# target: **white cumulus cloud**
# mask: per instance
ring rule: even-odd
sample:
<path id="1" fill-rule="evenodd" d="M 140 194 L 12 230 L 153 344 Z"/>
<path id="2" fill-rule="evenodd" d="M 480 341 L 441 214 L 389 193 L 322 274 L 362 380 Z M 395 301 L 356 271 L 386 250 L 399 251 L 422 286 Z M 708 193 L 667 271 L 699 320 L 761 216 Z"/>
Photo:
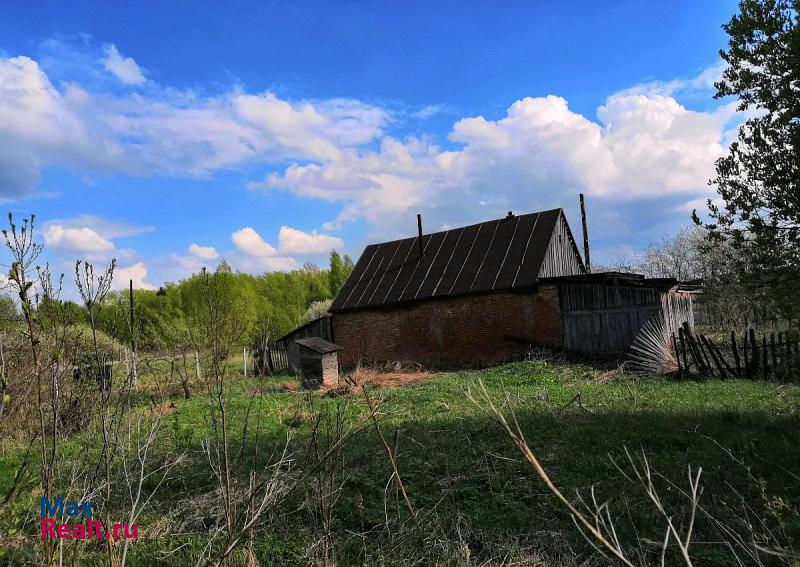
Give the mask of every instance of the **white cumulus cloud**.
<path id="1" fill-rule="evenodd" d="M 141 69 L 133 58 L 122 56 L 115 45 L 110 44 L 105 46 L 105 52 L 106 56 L 103 62 L 105 69 L 111 73 L 122 83 L 128 85 L 139 85 L 145 82 L 145 76 Z"/>
<path id="2" fill-rule="evenodd" d="M 245 227 L 231 234 L 231 239 L 237 249 L 249 256 L 256 257 L 267 257 L 276 255 L 277 251 L 273 246 L 264 241 L 262 237 L 251 227 Z"/>
<path id="3" fill-rule="evenodd" d="M 295 269 L 301 266 L 301 261 L 298 257 L 317 257 L 325 256 L 333 249 L 344 250 L 344 244 L 343 239 L 313 231 L 309 233 L 287 226 L 282 226 L 278 234 L 278 243 L 277 247 L 269 243 L 256 231 L 251 227 L 245 227 L 231 234 L 231 239 L 238 251 L 228 258 L 233 266 L 242 271 L 250 273 L 260 273 L 266 271 L 283 271 Z"/>
<path id="4" fill-rule="evenodd" d="M 117 238 L 130 237 L 153 231 L 155 228 L 151 226 L 142 226 L 133 224 L 123 221 L 110 220 L 94 215 L 84 214 L 69 218 L 61 219 L 54 219 L 48 222 L 46 226 L 55 225 L 59 225 L 70 228 L 82 228 L 87 227 L 91 229 L 99 235 L 106 239 L 112 240 Z"/>
<path id="5" fill-rule="evenodd" d="M 553 96 L 520 99 L 509 107 L 504 116 L 494 120 L 479 116 L 461 119 L 455 123 L 449 137 L 459 147 L 446 151 L 424 139 L 384 137 L 378 150 L 343 151 L 340 158 L 322 163 L 295 164 L 278 173 L 270 173 L 261 184 L 252 184 L 250 188 L 282 189 L 303 197 L 342 202 L 342 212 L 328 227 L 363 217 L 386 234 L 402 224 L 401 234 L 410 232 L 412 211 L 423 210 L 434 228 L 499 215 L 506 209 L 530 210 L 569 205 L 580 191 L 608 203 L 672 197 L 689 200 L 708 193 L 707 180 L 714 175 L 714 161 L 725 151 L 725 135 L 735 114 L 731 104 L 709 112 L 691 111 L 667 95 L 622 93 L 610 96 L 598 109 L 596 122 L 570 109 L 565 98 Z"/>
<path id="6" fill-rule="evenodd" d="M 281 252 L 286 254 L 315 255 L 321 255 L 329 253 L 335 249 L 342 250 L 344 247 L 344 241 L 340 238 L 318 233 L 314 230 L 311 234 L 286 226 L 282 226 L 279 232 L 279 248 Z"/>
<path id="7" fill-rule="evenodd" d="M 112 283 L 112 288 L 118 290 L 128 289 L 130 280 L 132 280 L 134 288 L 139 289 L 154 290 L 155 286 L 145 281 L 148 274 L 148 270 L 144 262 L 138 262 L 130 266 L 124 267 L 118 267 L 115 269 Z"/>
<path id="8" fill-rule="evenodd" d="M 57 249 L 81 252 L 97 252 L 110 250 L 114 249 L 114 244 L 110 241 L 104 238 L 92 229 L 87 227 L 77 228 L 71 228 L 58 224 L 51 224 L 45 229 L 44 236 L 45 244 L 53 248 Z"/>
<path id="9" fill-rule="evenodd" d="M 288 101 L 270 92 L 248 93 L 236 87 L 224 94 L 209 96 L 154 85 L 148 93 L 132 96 L 92 92 L 73 82 L 56 87 L 36 61 L 26 56 L 0 57 L 0 200 L 15 199 L 33 191 L 39 182 L 42 169 L 49 165 L 59 165 L 82 173 L 103 174 L 202 176 L 248 163 L 270 164 L 289 159 L 324 161 L 339 159 L 342 151 L 371 141 L 381 134 L 391 114 L 384 109 L 349 99 L 334 99 L 318 101 Z M 114 46 L 108 46 L 105 64 L 121 81 L 134 84 L 145 78 L 132 59 L 122 57 Z"/>
<path id="10" fill-rule="evenodd" d="M 214 247 L 208 246 L 202 246 L 195 243 L 191 243 L 188 249 L 190 253 L 194 256 L 203 260 L 214 260 L 219 259 L 220 255 Z"/>

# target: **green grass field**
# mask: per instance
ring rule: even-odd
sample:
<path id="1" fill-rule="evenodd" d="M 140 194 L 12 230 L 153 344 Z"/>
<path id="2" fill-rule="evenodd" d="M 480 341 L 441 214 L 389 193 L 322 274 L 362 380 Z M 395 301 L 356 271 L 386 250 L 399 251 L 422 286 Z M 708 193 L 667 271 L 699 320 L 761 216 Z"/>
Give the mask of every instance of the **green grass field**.
<path id="1" fill-rule="evenodd" d="M 800 387 L 761 382 L 733 381 L 676 381 L 620 377 L 607 381 L 596 380 L 600 371 L 584 365 L 533 360 L 483 370 L 436 375 L 424 382 L 396 389 L 370 389 L 371 396 L 382 401 L 380 426 L 386 438 L 398 447 L 397 464 L 413 506 L 431 527 L 441 530 L 441 541 L 457 537 L 464 554 L 477 564 L 500 562 L 512 544 L 565 564 L 592 553 L 574 527 L 566 510 L 546 488 L 485 409 L 468 400 L 467 389 L 481 380 L 496 403 L 514 411 L 530 445 L 557 486 L 571 498 L 595 485 L 598 499 L 609 500 L 621 539 L 651 559 L 657 553 L 665 525 L 637 487 L 624 480 L 608 457 L 624 458 L 624 448 L 644 452 L 659 475 L 656 480 L 667 507 L 679 518 L 686 510 L 687 466 L 703 467 L 703 512 L 698 516 L 693 551 L 700 564 L 735 564 L 708 515 L 739 530 L 748 518 L 763 518 L 764 528 L 779 531 L 784 542 L 800 541 L 800 450 Z M 348 439 L 341 456 L 341 492 L 334 508 L 335 556 L 339 565 L 406 563 L 413 537 L 402 548 L 387 544 L 386 527 L 414 524 L 392 484 L 387 488 L 392 472 L 386 452 L 367 417 L 367 405 L 360 393 L 333 397 L 272 387 L 291 379 L 278 377 L 263 380 L 263 394 L 256 379 L 232 378 L 229 408 L 234 448 L 242 437 L 242 421 L 248 412 L 253 419 L 237 463 L 252 463 L 255 421 L 259 432 L 258 452 L 262 459 L 283 447 L 289 435 L 289 450 L 302 470 L 316 414 L 332 415 L 340 405 L 348 422 L 364 427 Z M 210 492 L 215 484 L 200 445 L 209 433 L 208 398 L 198 386 L 192 399 L 170 398 L 172 414 L 164 416 L 158 450 L 166 457 L 186 452 L 185 460 L 158 491 L 139 523 L 144 534 L 188 502 Z M 308 564 L 307 548 L 318 536 L 303 505 L 303 490 L 297 490 L 273 513 L 269 528 L 258 532 L 256 554 L 261 565 Z M 202 511 L 198 511 L 191 532 L 145 537 L 133 545 L 130 565 L 183 565 L 204 544 Z M 12 514 L 0 519 L 0 529 L 17 538 L 5 552 L 7 557 L 24 556 L 19 538 L 25 536 L 34 545 L 37 526 L 36 495 L 30 492 L 15 501 Z M 6 493 L 21 455 L 20 447 L 6 445 L 0 458 L 0 494 Z M 68 446 L 64 449 L 69 458 L 82 458 Z M 140 411 L 146 411 L 148 397 L 142 394 Z M 89 556 L 102 560 L 98 550 Z M 418 546 L 431 545 L 423 537 Z"/>

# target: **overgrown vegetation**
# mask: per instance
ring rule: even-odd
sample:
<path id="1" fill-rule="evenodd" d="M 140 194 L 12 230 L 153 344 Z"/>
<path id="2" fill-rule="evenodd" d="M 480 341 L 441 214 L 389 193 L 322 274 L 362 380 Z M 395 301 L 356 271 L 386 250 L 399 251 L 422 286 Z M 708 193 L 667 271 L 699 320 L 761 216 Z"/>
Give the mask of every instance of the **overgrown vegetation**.
<path id="1" fill-rule="evenodd" d="M 228 556 L 229 564 L 293 565 L 428 564 L 472 565 L 539 561 L 546 565 L 580 564 L 596 554 L 574 530 L 568 511 L 550 494 L 496 423 L 487 407 L 470 401 L 464 393 L 482 382 L 493 402 L 505 412 L 514 411 L 521 429 L 553 481 L 576 507 L 575 489 L 591 502 L 590 486 L 599 504 L 607 501 L 627 556 L 636 564 L 659 564 L 665 524 L 639 488 L 624 478 L 609 458 L 624 462 L 626 450 L 645 453 L 665 507 L 673 512 L 681 533 L 688 527 L 687 466 L 702 467 L 703 492 L 693 530 L 692 557 L 700 564 L 735 564 L 736 555 L 746 564 L 783 562 L 768 551 L 790 554 L 800 532 L 798 511 L 800 488 L 795 450 L 800 388 L 741 381 L 674 382 L 656 379 L 636 380 L 622 373 L 551 360 L 534 360 L 476 372 L 435 375 L 417 385 L 389 390 L 367 384 L 374 414 L 359 391 L 331 396 L 299 390 L 291 378 L 247 379 L 230 375 L 221 387 L 224 401 L 214 420 L 208 418 L 218 383 L 211 377 L 193 385 L 200 392 L 210 379 L 211 395 L 183 400 L 176 385 L 161 383 L 162 368 L 153 368 L 142 377 L 147 386 L 135 395 L 131 411 L 145 428 L 158 424 L 158 437 L 152 448 L 153 462 L 174 463 L 163 483 L 145 482 L 144 490 L 156 490 L 139 520 L 141 539 L 130 544 L 128 565 L 185 565 L 224 549 L 227 541 L 241 536 L 242 544 Z M 11 511 L 3 514 L 6 556 L 20 562 L 38 557 L 37 491 L 18 490 Z M 231 494 L 235 501 L 232 528 L 228 528 L 220 478 L 224 478 L 221 407 L 225 408 Z M 5 442 L 1 494 L 7 494 L 24 453 L 24 444 Z M 82 462 L 86 432 L 64 441 L 65 466 Z M 407 508 L 371 415 L 390 446 L 415 516 Z M 251 535 L 246 527 L 252 486 L 257 487 L 256 509 L 267 499 Z M 114 497 L 100 508 L 118 516 L 127 508 L 126 498 Z M 86 546 L 86 561 L 104 562 L 103 550 L 73 541 L 70 546 Z M 669 544 L 670 565 L 679 561 L 677 545 Z M 175 392 L 153 403 L 150 397 L 163 390 Z M 260 471 L 262 482 L 251 482 L 252 470 Z M 25 477 L 26 488 L 37 480 Z"/>

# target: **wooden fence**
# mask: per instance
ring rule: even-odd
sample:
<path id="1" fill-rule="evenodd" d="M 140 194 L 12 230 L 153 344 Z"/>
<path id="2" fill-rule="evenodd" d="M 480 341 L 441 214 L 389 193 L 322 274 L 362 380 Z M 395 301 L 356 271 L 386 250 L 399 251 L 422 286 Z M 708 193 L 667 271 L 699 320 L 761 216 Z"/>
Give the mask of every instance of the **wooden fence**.
<path id="1" fill-rule="evenodd" d="M 273 373 L 281 373 L 289 370 L 288 358 L 286 349 L 283 343 L 271 342 L 269 344 L 270 366 Z"/>
<path id="2" fill-rule="evenodd" d="M 765 333 L 758 333 L 753 329 L 749 328 L 742 332 L 731 331 L 730 335 L 715 340 L 707 335 L 692 333 L 687 326 L 680 328 L 677 335 L 672 335 L 673 349 L 678 366 L 678 373 L 682 376 L 694 373 L 722 378 L 796 378 L 800 378 L 800 332 L 796 330 L 776 331 Z"/>

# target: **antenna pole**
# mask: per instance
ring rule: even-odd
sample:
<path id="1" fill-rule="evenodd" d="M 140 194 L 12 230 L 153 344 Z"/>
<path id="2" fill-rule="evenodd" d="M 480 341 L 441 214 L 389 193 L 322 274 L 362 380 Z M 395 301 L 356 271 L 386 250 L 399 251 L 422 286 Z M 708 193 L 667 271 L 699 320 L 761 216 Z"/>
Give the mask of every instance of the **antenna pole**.
<path id="1" fill-rule="evenodd" d="M 423 241 L 422 216 L 418 213 L 417 215 L 418 233 L 419 255 L 422 259 L 424 250 L 423 245 Z"/>
<path id="2" fill-rule="evenodd" d="M 586 272 L 591 273 L 590 251 L 589 246 L 589 241 L 587 221 L 585 205 L 584 194 L 582 193 L 579 194 L 581 214 L 583 234 L 584 257 Z"/>

